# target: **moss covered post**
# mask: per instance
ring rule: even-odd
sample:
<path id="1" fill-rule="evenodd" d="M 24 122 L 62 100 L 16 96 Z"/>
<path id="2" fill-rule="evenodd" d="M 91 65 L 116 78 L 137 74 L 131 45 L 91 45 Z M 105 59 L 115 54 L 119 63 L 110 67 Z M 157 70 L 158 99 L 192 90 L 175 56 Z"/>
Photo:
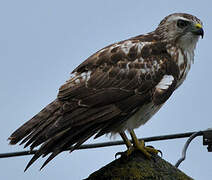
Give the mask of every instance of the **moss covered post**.
<path id="1" fill-rule="evenodd" d="M 124 156 L 124 155 L 105 166 L 93 173 L 87 178 L 84 180 L 192 180 L 192 178 L 188 176 L 178 169 L 160 157 L 156 155 L 153 156 L 150 160 L 145 158 L 143 154 L 135 151 L 129 156 Z"/>

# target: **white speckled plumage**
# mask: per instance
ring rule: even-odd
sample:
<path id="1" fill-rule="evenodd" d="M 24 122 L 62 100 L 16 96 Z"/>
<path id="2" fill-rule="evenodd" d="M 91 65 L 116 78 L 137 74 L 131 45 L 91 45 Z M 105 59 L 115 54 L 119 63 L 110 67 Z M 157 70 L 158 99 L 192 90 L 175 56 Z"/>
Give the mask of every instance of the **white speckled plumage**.
<path id="1" fill-rule="evenodd" d="M 52 153 L 45 162 L 42 168 L 57 155 L 68 147 L 73 146 L 72 151 L 83 143 L 92 136 L 98 137 L 105 134 L 112 133 L 118 133 L 123 134 L 126 129 L 132 134 L 133 130 L 146 123 L 161 107 L 169 98 L 176 89 L 185 79 L 193 61 L 194 57 L 194 50 L 200 35 L 203 36 L 202 22 L 197 17 L 183 13 L 176 13 L 168 16 L 163 19 L 155 31 L 112 44 L 102 49 L 89 57 L 73 71 L 70 78 L 65 84 L 60 87 L 57 98 L 31 119 L 15 131 L 9 138 L 11 144 L 15 144 L 19 142 L 25 143 L 25 147 L 30 146 L 31 149 L 40 145 L 40 147 L 28 164 L 25 170 L 35 161 L 40 157 Z"/>

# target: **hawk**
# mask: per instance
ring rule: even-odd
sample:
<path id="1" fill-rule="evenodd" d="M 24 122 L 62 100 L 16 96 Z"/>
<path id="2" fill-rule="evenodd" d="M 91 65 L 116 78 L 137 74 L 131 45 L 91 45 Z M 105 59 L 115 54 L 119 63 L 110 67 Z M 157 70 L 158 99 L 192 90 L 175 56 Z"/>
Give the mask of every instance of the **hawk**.
<path id="1" fill-rule="evenodd" d="M 27 170 L 31 164 L 41 156 L 50 155 L 41 168 L 43 168 L 47 163 L 64 150 L 71 146 L 71 152 L 92 136 L 96 138 L 108 133 L 115 134 L 119 133 L 126 145 L 129 151 L 134 148 L 138 149 L 146 155 L 146 157 L 151 157 L 151 152 L 158 152 L 153 148 L 145 147 L 144 142 L 138 140 L 133 130 L 146 123 L 162 106 L 172 94 L 182 83 L 186 77 L 194 60 L 194 50 L 199 37 L 204 35 L 202 22 L 196 17 L 192 15 L 183 13 L 174 13 L 164 18 L 157 27 L 155 31 L 112 44 L 100 50 L 88 58 L 73 71 L 70 78 L 65 84 L 60 87 L 57 98 L 31 119 L 16 130 L 9 138 L 11 144 L 15 144 L 21 141 L 20 144 L 25 144 L 25 147 L 30 146 L 31 150 L 40 145 L 39 149 L 34 155 L 28 164 L 25 170 Z M 128 131 L 132 138 L 132 144 L 127 137 L 124 131 Z"/>

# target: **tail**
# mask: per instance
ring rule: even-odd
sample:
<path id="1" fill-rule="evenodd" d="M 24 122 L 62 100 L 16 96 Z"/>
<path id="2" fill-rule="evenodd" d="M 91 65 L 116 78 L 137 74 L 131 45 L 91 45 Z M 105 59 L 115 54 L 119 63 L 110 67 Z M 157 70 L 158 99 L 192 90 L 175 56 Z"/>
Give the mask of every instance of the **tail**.
<path id="1" fill-rule="evenodd" d="M 43 109 L 36 115 L 35 116 L 20 127 L 14 132 L 11 135 L 11 136 L 7 139 L 11 141 L 9 143 L 12 145 L 16 144 L 24 138 L 26 139 L 20 143 L 22 144 L 28 140 L 30 136 L 28 135 L 31 134 L 32 134 L 34 129 L 38 129 L 38 127 L 43 125 L 48 118 L 52 116 L 59 110 L 60 106 L 58 101 L 56 100 L 53 101 L 53 102 L 48 105 Z M 25 138 L 26 136 L 27 138 L 27 139 Z"/>
<path id="2" fill-rule="evenodd" d="M 47 106 L 35 116 L 15 131 L 9 138 L 11 144 L 16 144 L 19 142 L 26 145 L 24 147 L 30 146 L 31 150 L 35 147 L 41 145 L 27 165 L 25 170 L 27 170 L 38 158 L 42 156 L 44 157 L 51 153 L 51 154 L 45 162 L 41 168 L 42 168 L 56 156 L 63 151 L 72 145 L 71 151 L 75 150 L 78 147 L 83 143 L 89 138 L 95 134 L 100 130 L 104 128 L 108 123 L 104 123 L 116 116 L 120 113 L 115 106 L 110 105 L 96 108 L 91 108 L 79 107 L 78 102 L 74 102 L 67 104 L 65 108 L 65 104 L 57 99 L 51 103 Z M 65 109 L 69 110 L 65 114 Z"/>

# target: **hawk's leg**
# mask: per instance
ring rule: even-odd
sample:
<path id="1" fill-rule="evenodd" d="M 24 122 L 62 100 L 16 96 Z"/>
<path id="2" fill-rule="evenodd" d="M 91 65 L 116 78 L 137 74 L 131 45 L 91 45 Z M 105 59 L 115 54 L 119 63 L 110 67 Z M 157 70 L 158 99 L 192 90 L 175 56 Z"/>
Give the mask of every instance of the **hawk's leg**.
<path id="1" fill-rule="evenodd" d="M 134 149 L 133 145 L 127 137 L 125 133 L 124 132 L 120 132 L 120 136 L 121 136 L 124 142 L 127 147 L 127 151 L 125 152 L 120 152 L 116 153 L 115 157 L 116 156 L 119 155 L 123 155 L 123 154 L 128 156 L 132 153 Z"/>
<path id="2" fill-rule="evenodd" d="M 144 141 L 144 140 L 139 141 L 135 134 L 136 133 L 132 130 L 131 130 L 129 131 L 132 138 L 133 146 L 134 148 L 142 152 L 146 157 L 150 159 L 151 158 L 151 154 L 158 154 L 158 152 L 161 152 L 157 150 L 152 147 L 146 147 Z"/>
<path id="3" fill-rule="evenodd" d="M 121 136 L 124 142 L 128 149 L 132 147 L 132 145 L 130 141 L 127 137 L 125 133 L 124 132 L 120 132 L 120 136 Z"/>

